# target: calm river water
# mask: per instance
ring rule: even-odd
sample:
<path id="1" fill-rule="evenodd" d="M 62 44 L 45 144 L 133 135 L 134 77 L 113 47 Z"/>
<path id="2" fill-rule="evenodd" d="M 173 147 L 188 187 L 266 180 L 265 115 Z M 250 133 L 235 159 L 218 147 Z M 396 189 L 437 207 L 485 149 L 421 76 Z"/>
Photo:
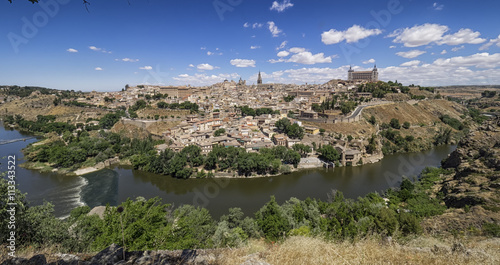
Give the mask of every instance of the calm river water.
<path id="1" fill-rule="evenodd" d="M 198 179 L 180 180 L 165 176 L 143 172 L 121 167 L 106 169 L 79 177 L 69 177 L 51 173 L 42 173 L 17 167 L 17 182 L 21 191 L 27 193 L 28 200 L 35 206 L 47 201 L 55 204 L 55 215 L 59 217 L 67 216 L 73 208 L 85 204 L 91 207 L 109 204 L 116 205 L 129 198 L 143 197 L 150 198 L 158 196 L 166 203 L 171 203 L 177 206 L 184 204 L 193 204 L 206 207 L 216 219 L 232 207 L 240 207 L 248 215 L 252 215 L 274 195 L 280 204 L 292 197 L 301 199 L 310 198 L 327 199 L 327 193 L 333 189 L 342 191 L 347 198 L 356 198 L 371 192 L 381 192 L 390 187 L 397 186 L 403 176 L 417 176 L 425 166 L 439 166 L 441 160 L 454 150 L 457 146 L 441 146 L 425 152 L 391 155 L 385 157 L 381 162 L 355 167 L 345 167 L 333 169 L 323 169 L 303 170 L 286 175 L 264 178 L 238 179 Z M 25 161 L 20 150 L 37 139 L 29 140 L 0 145 L 0 170 L 6 171 L 7 155 L 16 155 L 19 164 Z M 0 141 L 23 138 L 27 136 L 15 130 L 5 129 L 0 121 Z"/>

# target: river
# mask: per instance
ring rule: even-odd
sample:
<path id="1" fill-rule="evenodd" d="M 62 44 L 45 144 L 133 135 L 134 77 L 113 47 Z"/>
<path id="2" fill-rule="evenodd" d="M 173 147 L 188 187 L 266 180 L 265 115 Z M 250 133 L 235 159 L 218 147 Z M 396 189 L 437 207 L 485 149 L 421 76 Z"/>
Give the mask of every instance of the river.
<path id="1" fill-rule="evenodd" d="M 454 150 L 457 146 L 441 146 L 425 152 L 390 155 L 377 163 L 353 167 L 345 167 L 330 169 L 323 168 L 297 171 L 290 174 L 272 177 L 244 179 L 195 179 L 181 180 L 122 167 L 117 167 L 106 169 L 79 177 L 71 177 L 25 169 L 18 166 L 16 170 L 16 176 L 19 189 L 25 194 L 32 205 L 38 205 L 46 201 L 53 203 L 56 217 L 66 217 L 72 209 L 85 204 L 91 207 L 109 204 L 116 205 L 130 198 L 141 196 L 147 199 L 158 196 L 166 203 L 171 203 L 175 205 L 190 204 L 206 207 L 216 219 L 232 207 L 239 207 L 250 217 L 274 195 L 280 204 L 292 197 L 301 199 L 310 198 L 327 199 L 327 193 L 333 189 L 342 191 L 347 198 L 356 198 L 371 192 L 381 192 L 400 183 L 402 176 L 416 176 L 427 166 L 439 166 L 441 160 Z M 0 145 L 0 170 L 6 171 L 7 155 L 16 155 L 19 164 L 25 161 L 21 149 L 37 139 L 29 140 Z M 5 129 L 0 121 L 0 141 L 22 138 L 28 136 L 15 130 Z"/>

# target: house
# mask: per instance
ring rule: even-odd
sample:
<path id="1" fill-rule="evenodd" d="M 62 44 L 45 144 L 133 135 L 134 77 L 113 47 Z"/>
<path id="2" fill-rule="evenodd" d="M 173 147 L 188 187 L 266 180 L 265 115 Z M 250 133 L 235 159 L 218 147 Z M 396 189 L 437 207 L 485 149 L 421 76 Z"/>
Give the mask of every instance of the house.
<path id="1" fill-rule="evenodd" d="M 291 148 L 293 147 L 293 145 L 301 143 L 301 140 L 299 139 L 288 139 L 287 144 L 288 147 Z"/>
<path id="2" fill-rule="evenodd" d="M 351 149 L 346 149 L 342 155 L 341 162 L 344 165 L 357 165 L 358 163 L 361 159 L 361 153 L 359 150 Z"/>
<path id="3" fill-rule="evenodd" d="M 199 142 L 195 144 L 201 148 L 201 153 L 203 154 L 207 154 L 211 152 L 213 147 L 212 143 L 207 141 L 202 141 L 204 142 Z"/>
<path id="4" fill-rule="evenodd" d="M 304 129 L 305 133 L 313 135 L 316 135 L 320 133 L 320 132 L 319 128 L 306 126 L 305 128 L 304 126 Z"/>
<path id="5" fill-rule="evenodd" d="M 318 113 L 313 111 L 300 110 L 300 117 L 305 118 L 314 119 L 318 119 Z"/>
<path id="6" fill-rule="evenodd" d="M 275 145 L 281 146 L 285 146 L 285 148 L 288 144 L 287 143 L 287 137 L 285 135 L 281 134 L 277 134 L 273 135 L 273 137 Z"/>

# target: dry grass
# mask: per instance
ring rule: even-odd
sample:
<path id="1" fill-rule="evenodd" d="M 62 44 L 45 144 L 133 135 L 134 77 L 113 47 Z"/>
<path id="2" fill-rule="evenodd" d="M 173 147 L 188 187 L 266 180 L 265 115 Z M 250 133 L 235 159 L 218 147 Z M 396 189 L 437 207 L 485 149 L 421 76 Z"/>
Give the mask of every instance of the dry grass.
<path id="1" fill-rule="evenodd" d="M 354 243 L 348 242 L 334 243 L 315 238 L 299 237 L 291 237 L 281 244 L 271 245 L 261 241 L 251 241 L 246 247 L 227 250 L 220 255 L 218 262 L 222 264 L 241 264 L 245 262 L 252 264 L 260 261 L 272 264 L 280 264 L 284 265 L 291 264 L 500 264 L 500 240 L 493 239 L 463 243 L 468 250 L 460 252 L 453 252 L 451 247 L 453 243 L 428 237 L 421 237 L 411 240 L 403 245 L 398 244 L 384 245 L 377 239 L 366 239 Z"/>

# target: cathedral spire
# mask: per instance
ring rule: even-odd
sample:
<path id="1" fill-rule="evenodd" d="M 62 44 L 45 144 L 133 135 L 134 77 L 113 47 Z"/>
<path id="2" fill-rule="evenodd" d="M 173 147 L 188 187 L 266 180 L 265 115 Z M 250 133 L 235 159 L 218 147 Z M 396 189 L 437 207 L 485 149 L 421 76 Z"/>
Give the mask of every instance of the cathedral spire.
<path id="1" fill-rule="evenodd" d="M 258 84 L 262 84 L 262 79 L 260 69 L 259 71 L 257 83 Z"/>

